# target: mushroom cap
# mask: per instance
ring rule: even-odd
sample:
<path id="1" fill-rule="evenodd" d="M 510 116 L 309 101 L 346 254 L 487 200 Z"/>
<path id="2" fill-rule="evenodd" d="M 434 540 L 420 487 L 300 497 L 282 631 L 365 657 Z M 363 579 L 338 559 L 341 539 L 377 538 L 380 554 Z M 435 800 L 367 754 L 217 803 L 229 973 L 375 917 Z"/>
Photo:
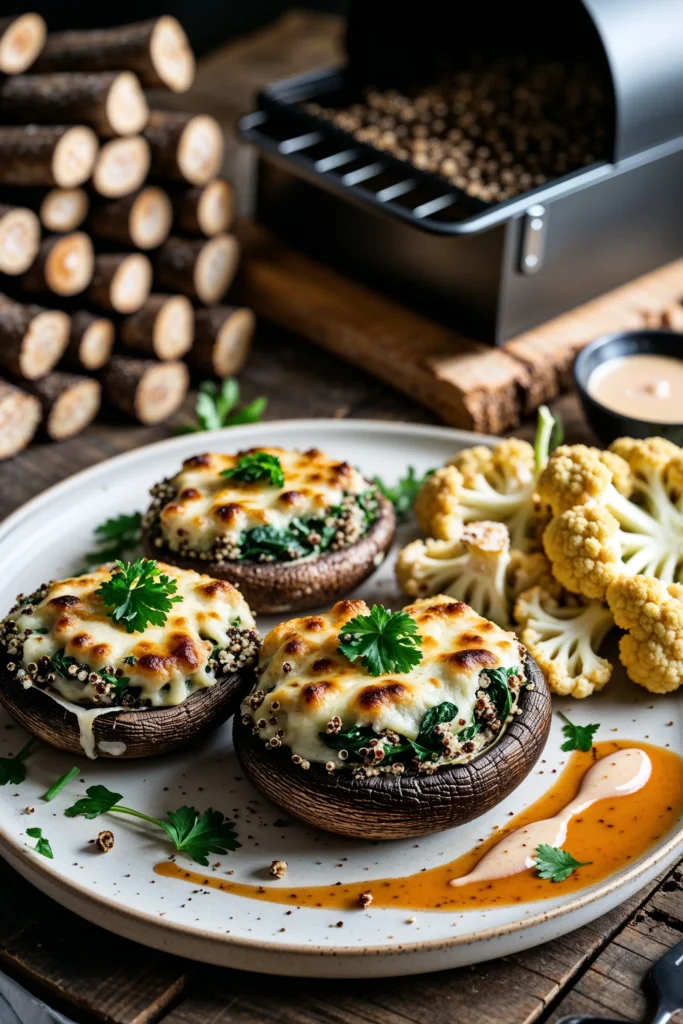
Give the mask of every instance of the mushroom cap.
<path id="1" fill-rule="evenodd" d="M 359 780 L 343 769 L 330 774 L 322 764 L 312 763 L 307 771 L 291 762 L 291 751 L 287 748 L 270 749 L 237 714 L 233 727 L 234 746 L 243 769 L 252 784 L 267 798 L 292 816 L 312 826 L 340 835 L 366 839 L 395 839 L 421 836 L 463 824 L 487 812 L 517 788 L 534 767 L 544 748 L 551 725 L 551 697 L 542 672 L 533 658 L 525 652 L 525 673 L 533 689 L 523 688 L 519 698 L 520 714 L 514 717 L 499 740 L 470 762 L 439 767 L 433 774 L 408 772 L 398 775 L 388 773 Z"/>
<path id="2" fill-rule="evenodd" d="M 180 704 L 164 707 L 128 709 L 109 712 L 93 719 L 93 728 L 97 755 L 102 757 L 139 758 L 168 754 L 205 735 L 227 720 L 238 708 L 241 701 L 254 685 L 253 669 L 244 668 L 219 679 L 214 686 L 195 691 Z M 54 747 L 82 756 L 83 750 L 77 716 L 37 687 L 23 688 L 1 667 L 0 672 L 0 702 L 16 721 L 26 730 Z M 101 744 L 126 744 L 118 756 L 101 748 Z"/>
<path id="3" fill-rule="evenodd" d="M 344 549 L 290 562 L 205 561 L 180 555 L 165 545 L 158 547 L 148 528 L 143 527 L 143 549 L 147 557 L 162 560 L 183 569 L 192 569 L 237 585 L 253 612 L 264 614 L 273 614 L 310 609 L 336 600 L 352 591 L 377 569 L 393 542 L 396 526 L 393 506 L 382 495 L 378 495 L 379 515 L 368 531 L 354 544 Z"/>

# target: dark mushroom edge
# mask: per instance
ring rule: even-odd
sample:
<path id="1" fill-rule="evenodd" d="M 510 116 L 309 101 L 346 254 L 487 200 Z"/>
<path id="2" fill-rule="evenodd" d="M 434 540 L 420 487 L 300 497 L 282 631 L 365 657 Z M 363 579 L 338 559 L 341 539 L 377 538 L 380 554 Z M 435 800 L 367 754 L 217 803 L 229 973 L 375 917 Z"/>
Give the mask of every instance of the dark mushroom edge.
<path id="1" fill-rule="evenodd" d="M 537 762 L 545 746 L 551 723 L 551 698 L 543 673 L 528 652 L 524 652 L 525 683 L 521 689 L 517 706 L 520 713 L 513 715 L 499 739 L 468 763 L 439 765 L 432 773 L 405 771 L 401 774 L 386 773 L 360 779 L 347 771 L 328 772 L 323 764 L 313 763 L 304 771 L 293 760 L 289 748 L 270 749 L 253 731 L 252 725 L 235 716 L 233 728 L 234 745 L 243 770 L 250 781 L 265 797 L 294 817 L 310 825 L 340 835 L 368 839 L 393 839 L 414 837 L 440 831 L 463 824 L 489 811 L 521 784 Z"/>

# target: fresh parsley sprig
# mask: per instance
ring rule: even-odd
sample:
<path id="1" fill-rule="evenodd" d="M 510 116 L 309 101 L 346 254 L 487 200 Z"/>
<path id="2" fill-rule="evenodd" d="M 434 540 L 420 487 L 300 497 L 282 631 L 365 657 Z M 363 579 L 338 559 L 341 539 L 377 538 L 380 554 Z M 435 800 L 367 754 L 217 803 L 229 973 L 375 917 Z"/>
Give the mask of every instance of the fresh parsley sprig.
<path id="1" fill-rule="evenodd" d="M 208 867 L 208 854 L 224 854 L 241 846 L 236 837 L 234 823 L 226 819 L 221 812 L 210 809 L 201 814 L 193 807 L 183 806 L 172 812 L 168 812 L 165 818 L 158 819 L 117 803 L 123 795 L 110 791 L 101 784 L 87 788 L 85 796 L 65 811 L 66 816 L 73 817 L 83 815 L 88 819 L 93 819 L 104 813 L 122 813 L 142 819 L 163 830 L 176 850 L 184 852 L 194 861 Z"/>
<path id="2" fill-rule="evenodd" d="M 96 548 L 85 555 L 85 561 L 88 568 L 110 561 L 123 560 L 137 553 L 140 547 L 141 539 L 141 521 L 142 517 L 140 512 L 135 512 L 131 514 L 122 514 L 107 520 L 95 528 Z"/>
<path id="3" fill-rule="evenodd" d="M 405 612 L 392 612 L 380 605 L 373 605 L 369 615 L 356 617 L 347 622 L 339 637 L 339 651 L 353 662 L 358 658 L 371 675 L 376 676 L 390 672 L 408 672 L 422 661 L 422 639 L 415 620 Z"/>
<path id="4" fill-rule="evenodd" d="M 182 601 L 181 595 L 175 595 L 178 581 L 162 573 L 155 561 L 139 557 L 135 562 L 125 564 L 119 560 L 111 577 L 100 586 L 96 592 L 101 597 L 108 614 L 113 621 L 124 625 L 128 633 L 141 632 L 148 624 L 163 626 L 173 604 Z"/>
<path id="5" fill-rule="evenodd" d="M 540 844 L 536 849 L 535 864 L 540 878 L 549 880 L 556 883 L 566 880 L 577 868 L 591 864 L 593 862 L 579 862 L 567 851 L 559 847 L 554 847 L 548 844 Z"/>
<path id="6" fill-rule="evenodd" d="M 237 409 L 240 397 L 240 389 L 236 380 L 228 377 L 219 384 L 212 380 L 203 381 L 200 385 L 195 408 L 196 423 L 176 427 L 173 433 L 184 434 L 212 430 L 232 426 L 257 422 L 261 420 L 267 406 L 267 400 L 264 396 L 257 398 L 240 410 Z"/>
<path id="7" fill-rule="evenodd" d="M 54 857 L 52 849 L 49 840 L 42 835 L 42 829 L 39 827 L 32 827 L 25 830 L 28 836 L 37 840 L 35 847 L 33 848 L 35 852 L 49 859 L 53 859 Z"/>
<path id="8" fill-rule="evenodd" d="M 577 750 L 584 752 L 588 752 L 592 749 L 594 736 L 600 727 L 600 724 L 590 724 L 586 726 L 575 725 L 569 720 L 567 716 L 560 712 L 560 717 L 564 720 L 563 733 L 567 738 L 565 742 L 561 745 L 561 750 L 566 752 Z"/>
<path id="9" fill-rule="evenodd" d="M 406 475 L 400 478 L 394 486 L 387 485 L 379 476 L 375 476 L 372 482 L 385 498 L 393 504 L 398 522 L 404 522 L 408 520 L 412 512 L 413 506 L 418 493 L 425 481 L 435 470 L 429 470 L 421 476 L 417 475 L 413 466 L 409 466 Z"/>
<path id="10" fill-rule="evenodd" d="M 279 457 L 263 451 L 241 455 L 235 467 L 221 471 L 221 476 L 242 482 L 255 482 L 264 481 L 280 488 L 284 486 L 285 478 Z"/>
<path id="11" fill-rule="evenodd" d="M 26 767 L 24 763 L 25 760 L 38 744 L 38 740 L 32 737 L 17 754 L 11 757 L 0 758 L 0 785 L 18 785 L 25 781 L 26 775 Z"/>

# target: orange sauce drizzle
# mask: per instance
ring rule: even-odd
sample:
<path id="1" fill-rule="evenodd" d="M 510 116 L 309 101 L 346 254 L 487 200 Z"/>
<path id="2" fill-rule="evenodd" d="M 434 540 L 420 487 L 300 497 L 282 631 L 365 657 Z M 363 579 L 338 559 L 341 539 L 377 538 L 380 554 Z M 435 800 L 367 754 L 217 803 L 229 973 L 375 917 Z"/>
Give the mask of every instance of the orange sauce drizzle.
<path id="1" fill-rule="evenodd" d="M 532 805 L 513 817 L 504 828 L 494 831 L 484 842 L 450 862 L 403 877 L 374 879 L 340 885 L 292 886 L 285 881 L 265 886 L 232 881 L 187 869 L 173 862 L 161 862 L 153 870 L 158 874 L 252 899 L 300 907 L 347 909 L 357 908 L 360 893 L 371 891 L 374 907 L 393 907 L 414 910 L 465 910 L 527 903 L 587 888 L 634 862 L 672 830 L 683 811 L 683 758 L 671 751 L 645 743 L 618 740 L 598 742 L 591 752 L 573 751 L 567 765 L 552 787 Z M 579 861 L 593 862 L 576 870 L 566 881 L 557 883 L 540 879 L 533 868 L 507 878 L 469 883 L 455 888 L 448 885 L 451 879 L 468 873 L 487 851 L 513 830 L 557 814 L 576 796 L 583 777 L 594 761 L 625 748 L 639 748 L 647 752 L 652 762 L 652 773 L 646 785 L 633 795 L 601 800 L 570 821 L 564 847 Z M 452 837 L 457 843 L 457 830 Z"/>

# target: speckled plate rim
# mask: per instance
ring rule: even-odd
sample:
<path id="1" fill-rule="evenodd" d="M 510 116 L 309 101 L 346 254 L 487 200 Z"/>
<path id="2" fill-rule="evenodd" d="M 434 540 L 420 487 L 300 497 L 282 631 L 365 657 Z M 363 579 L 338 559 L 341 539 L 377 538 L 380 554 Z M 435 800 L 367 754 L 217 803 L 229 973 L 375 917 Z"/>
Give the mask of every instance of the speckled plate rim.
<path id="1" fill-rule="evenodd" d="M 397 946 L 381 945 L 335 946 L 289 944 L 244 938 L 163 920 L 156 916 L 127 906 L 123 909 L 112 898 L 96 894 L 87 887 L 64 878 L 55 867 L 33 860 L 29 863 L 22 843 L 18 842 L 0 826 L 0 850 L 27 880 L 39 879 L 58 892 L 62 890 L 74 899 L 76 906 L 69 900 L 68 908 L 78 912 L 77 905 L 100 906 L 119 921 L 137 921 L 144 926 L 169 936 L 180 934 L 216 945 L 306 957 L 340 958 L 366 956 L 394 957 L 464 946 L 476 946 L 519 932 L 528 932 L 549 922 L 573 914 L 643 879 L 643 885 L 657 874 L 658 867 L 672 861 L 679 849 L 683 849 L 683 827 L 641 862 L 558 906 L 508 924 L 457 935 L 453 937 L 403 943 Z M 202 447 L 209 448 L 213 442 L 229 442 L 231 447 L 245 436 L 250 439 L 265 433 L 270 439 L 277 428 L 313 430 L 318 426 L 342 434 L 359 432 L 379 434 L 392 433 L 454 441 L 461 444 L 493 444 L 499 439 L 452 428 L 377 420 L 335 420 L 319 418 L 274 421 L 201 433 Z M 184 447 L 188 438 L 184 435 L 125 452 L 76 473 L 26 502 L 0 524 L 0 542 L 19 527 L 25 517 L 78 482 L 99 476 L 110 467 L 143 459 L 151 452 Z M 107 928 L 107 922 L 98 918 L 98 923 Z"/>

